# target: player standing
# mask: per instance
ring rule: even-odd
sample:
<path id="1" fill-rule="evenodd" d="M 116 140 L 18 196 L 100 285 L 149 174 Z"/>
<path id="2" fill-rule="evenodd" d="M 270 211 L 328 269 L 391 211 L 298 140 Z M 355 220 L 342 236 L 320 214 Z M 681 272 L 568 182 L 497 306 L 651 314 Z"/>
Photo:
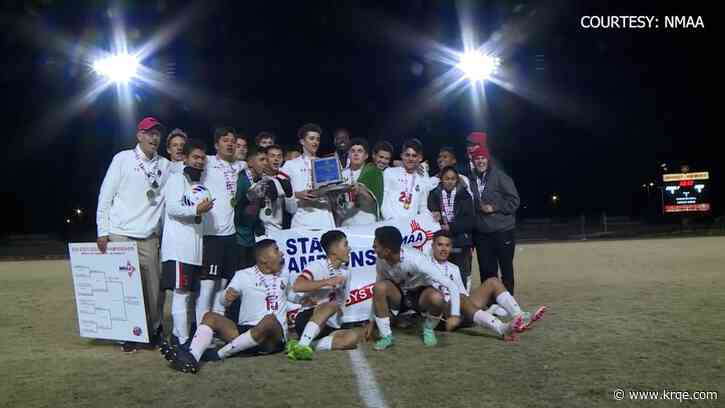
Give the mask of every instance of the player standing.
<path id="1" fill-rule="evenodd" d="M 166 207 L 161 248 L 162 268 L 161 290 L 173 290 L 171 312 L 173 324 L 172 343 L 185 344 L 189 338 L 189 328 L 188 315 L 190 292 L 198 292 L 203 246 L 203 230 L 202 217 L 213 208 L 214 201 L 210 199 L 208 191 L 201 182 L 206 159 L 205 147 L 203 142 L 193 139 L 186 142 L 183 153 L 186 158 L 186 167 L 180 172 L 172 173 L 166 185 L 165 195 Z"/>
<path id="2" fill-rule="evenodd" d="M 214 139 L 217 156 L 207 157 L 207 164 L 202 179 L 202 183 L 209 191 L 215 203 L 213 208 L 204 219 L 203 266 L 200 291 L 197 303 L 197 322 L 201 322 L 202 316 L 213 306 L 218 308 L 214 311 L 223 314 L 224 310 L 219 310 L 220 304 L 218 298 L 222 295 L 224 287 L 237 269 L 239 253 L 236 241 L 234 220 L 236 201 L 235 197 L 239 173 L 247 167 L 245 162 L 235 160 L 236 136 L 234 129 L 226 127 L 215 129 Z M 217 301 L 213 300 L 216 292 Z"/>
<path id="3" fill-rule="evenodd" d="M 420 165 L 423 155 L 422 145 L 416 140 L 408 140 L 403 144 L 401 153 L 402 167 L 395 167 L 387 168 L 384 172 L 384 189 L 385 193 L 381 210 L 384 220 L 399 219 L 409 220 L 423 213 L 429 214 L 427 206 L 427 199 L 431 184 L 428 174 L 421 171 Z"/>
<path id="4" fill-rule="evenodd" d="M 317 124 L 305 124 L 298 131 L 297 137 L 303 150 L 302 156 L 286 162 L 282 168 L 283 172 L 289 175 L 297 203 L 295 212 L 291 221 L 291 228 L 298 228 L 331 229 L 335 227 L 334 218 L 325 199 L 314 194 L 312 166 L 319 147 L 322 130 Z"/>

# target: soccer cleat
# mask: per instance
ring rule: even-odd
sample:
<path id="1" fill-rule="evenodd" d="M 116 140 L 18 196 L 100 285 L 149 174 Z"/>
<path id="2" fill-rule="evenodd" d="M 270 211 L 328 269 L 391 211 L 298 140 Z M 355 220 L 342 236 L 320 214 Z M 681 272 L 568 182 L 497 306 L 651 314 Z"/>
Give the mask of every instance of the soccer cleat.
<path id="1" fill-rule="evenodd" d="M 289 354 L 288 355 L 293 352 L 294 348 L 299 344 L 298 340 L 289 340 L 286 344 L 285 349 L 285 353 Z"/>
<path id="2" fill-rule="evenodd" d="M 176 351 L 178 347 L 173 344 L 171 344 L 167 342 L 163 342 L 160 346 L 159 348 L 160 352 L 165 359 L 170 362 L 173 362 L 176 357 L 177 352 Z"/>
<path id="3" fill-rule="evenodd" d="M 303 346 L 298 344 L 295 344 L 291 351 L 288 354 L 288 358 L 294 361 L 311 360 L 313 356 L 314 352 L 312 348 L 307 345 Z"/>
<path id="4" fill-rule="evenodd" d="M 126 353 L 128 353 L 135 352 L 138 348 L 138 343 L 134 342 L 127 341 L 122 343 L 122 351 Z"/>
<path id="5" fill-rule="evenodd" d="M 514 317 L 514 319 L 506 324 L 503 330 L 500 334 L 501 337 L 504 342 L 516 342 L 518 339 L 518 333 L 524 330 L 523 327 L 523 319 L 521 315 Z"/>
<path id="6" fill-rule="evenodd" d="M 392 346 L 394 342 L 394 338 L 392 335 L 388 335 L 381 338 L 377 341 L 374 344 L 373 348 L 377 351 L 381 351 L 391 347 Z"/>
<path id="7" fill-rule="evenodd" d="M 532 313 L 524 313 L 523 319 L 524 321 L 524 330 L 530 329 L 533 323 L 541 319 L 544 315 L 548 309 L 547 306 L 541 306 Z"/>
<path id="8" fill-rule="evenodd" d="M 514 317 L 514 319 L 509 322 L 509 327 L 516 333 L 520 333 L 526 330 L 526 327 L 524 318 L 523 314 L 521 314 Z"/>
<path id="9" fill-rule="evenodd" d="M 171 363 L 171 367 L 176 370 L 185 373 L 189 373 L 196 374 L 199 368 L 199 364 L 192 354 L 186 350 L 180 349 L 176 349 L 177 351 L 172 362 Z"/>
<path id="10" fill-rule="evenodd" d="M 425 346 L 430 347 L 436 346 L 438 342 L 434 331 L 432 328 L 423 328 L 422 336 L 423 338 L 423 342 Z"/>

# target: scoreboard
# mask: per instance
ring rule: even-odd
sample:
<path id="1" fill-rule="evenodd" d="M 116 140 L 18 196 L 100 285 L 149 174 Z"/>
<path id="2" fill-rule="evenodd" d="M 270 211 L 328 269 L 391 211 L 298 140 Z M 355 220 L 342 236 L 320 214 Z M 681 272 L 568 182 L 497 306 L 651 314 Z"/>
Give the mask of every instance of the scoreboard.
<path id="1" fill-rule="evenodd" d="M 670 213 L 695 212 L 709 212 L 711 208 L 709 197 L 709 172 L 693 172 L 689 173 L 681 173 L 663 174 L 663 180 L 664 184 L 662 193 L 663 195 L 663 213 Z"/>

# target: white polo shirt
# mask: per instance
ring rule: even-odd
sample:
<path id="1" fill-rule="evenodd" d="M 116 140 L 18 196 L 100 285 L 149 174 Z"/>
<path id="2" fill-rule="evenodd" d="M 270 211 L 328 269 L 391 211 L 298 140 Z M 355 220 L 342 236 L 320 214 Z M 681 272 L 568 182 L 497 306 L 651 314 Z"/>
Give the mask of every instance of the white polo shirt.
<path id="1" fill-rule="evenodd" d="M 134 149 L 124 150 L 115 155 L 108 169 L 101 186 L 98 200 L 97 215 L 97 233 L 99 237 L 114 234 L 135 238 L 143 239 L 159 232 L 158 228 L 164 205 L 163 189 L 169 176 L 169 168 L 170 162 L 157 154 L 150 160 L 137 145 Z"/>
<path id="2" fill-rule="evenodd" d="M 215 199 L 213 209 L 208 212 L 204 218 L 204 236 L 227 236 L 232 235 L 236 232 L 234 222 L 234 209 L 231 204 L 231 199 L 235 197 L 239 173 L 247 167 L 246 162 L 242 161 L 229 162 L 221 159 L 217 156 L 208 156 L 205 170 L 203 173 L 201 182 L 210 192 L 212 199 Z"/>
<path id="3" fill-rule="evenodd" d="M 334 219 L 327 202 L 322 200 L 311 204 L 296 200 L 297 208 L 293 216 L 291 223 L 291 228 L 328 229 L 335 228 L 335 224 Z M 296 193 L 312 189 L 313 188 L 312 177 L 312 167 L 311 158 L 305 155 L 303 155 L 293 160 L 287 161 L 284 165 L 281 170 L 289 176 L 291 181 L 293 192 Z"/>
<path id="4" fill-rule="evenodd" d="M 400 219 L 411 219 L 422 213 L 429 213 L 427 205 L 427 198 L 431 188 L 431 181 L 429 176 L 415 172 L 411 174 L 406 171 L 403 167 L 389 167 L 384 172 L 384 189 L 385 193 L 381 209 L 382 215 L 384 220 Z"/>

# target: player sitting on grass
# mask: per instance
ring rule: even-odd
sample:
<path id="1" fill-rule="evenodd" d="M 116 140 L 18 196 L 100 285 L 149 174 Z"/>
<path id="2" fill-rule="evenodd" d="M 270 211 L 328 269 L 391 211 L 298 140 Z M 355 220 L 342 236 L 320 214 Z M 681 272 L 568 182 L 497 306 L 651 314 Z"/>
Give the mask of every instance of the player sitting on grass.
<path id="1" fill-rule="evenodd" d="M 266 239 L 257 243 L 255 247 L 256 266 L 237 271 L 225 291 L 221 301 L 225 307 L 237 299 L 241 299 L 239 321 L 236 323 L 222 315 L 212 312 L 206 313 L 193 338 L 188 351 L 183 348 L 172 346 L 166 343 L 162 345 L 161 352 L 174 369 L 187 373 L 197 373 L 203 354 L 206 360 L 220 360 L 241 352 L 250 355 L 256 355 L 276 353 L 284 350 L 287 329 L 286 322 L 287 297 L 286 292 L 287 283 L 285 278 L 280 275 L 283 259 L 275 240 Z M 228 342 L 225 346 L 218 350 L 210 350 L 205 352 L 212 342 L 214 334 Z"/>
<path id="2" fill-rule="evenodd" d="M 320 242 L 328 258 L 311 262 L 293 284 L 293 290 L 303 295 L 302 308 L 295 319 L 295 329 L 300 339 L 299 342 L 292 340 L 287 345 L 288 357 L 292 360 L 310 360 L 313 354 L 312 341 L 319 339 L 314 345 L 314 349 L 319 351 L 330 350 L 343 350 L 356 348 L 359 340 L 359 333 L 352 329 L 341 330 L 340 318 L 348 295 L 348 285 L 350 277 L 350 270 L 348 264 L 350 249 L 346 236 L 342 231 L 332 230 L 323 234 Z"/>
<path id="3" fill-rule="evenodd" d="M 401 248 L 402 236 L 399 230 L 392 226 L 384 226 L 376 229 L 373 247 L 377 256 L 377 278 L 374 288 L 373 304 L 374 320 L 369 323 L 366 329 L 366 338 L 371 338 L 374 323 L 382 336 L 374 345 L 374 350 L 383 350 L 393 346 L 394 339 L 390 326 L 390 309 L 396 309 L 401 313 L 411 308 L 428 315 L 423 324 L 423 341 L 426 346 L 435 346 L 437 342 L 434 329 L 447 306 L 442 292 L 438 288 L 446 287 L 451 295 L 450 316 L 446 324 L 454 328 L 460 321 L 460 287 L 442 274 L 426 255 L 413 248 Z"/>
<path id="4" fill-rule="evenodd" d="M 434 235 L 433 242 L 432 261 L 444 276 L 448 277 L 458 285 L 461 296 L 461 310 L 464 320 L 463 325 L 474 325 L 491 329 L 506 341 L 512 341 L 516 340 L 516 334 L 528 329 L 534 322 L 542 318 L 547 309 L 545 306 L 538 307 L 534 313 L 523 312 L 515 299 L 506 289 L 501 281 L 497 278 L 490 278 L 485 281 L 469 295 L 461 279 L 458 267 L 447 260 L 451 252 L 453 240 L 449 232 L 439 231 Z M 504 308 L 513 319 L 508 323 L 503 322 L 493 315 L 482 309 L 491 302 L 496 302 Z M 456 329 L 460 321 L 456 319 L 452 325 L 449 317 L 445 329 L 451 331 Z M 446 287 L 438 287 L 444 294 L 446 302 L 450 302 L 450 295 Z"/>

